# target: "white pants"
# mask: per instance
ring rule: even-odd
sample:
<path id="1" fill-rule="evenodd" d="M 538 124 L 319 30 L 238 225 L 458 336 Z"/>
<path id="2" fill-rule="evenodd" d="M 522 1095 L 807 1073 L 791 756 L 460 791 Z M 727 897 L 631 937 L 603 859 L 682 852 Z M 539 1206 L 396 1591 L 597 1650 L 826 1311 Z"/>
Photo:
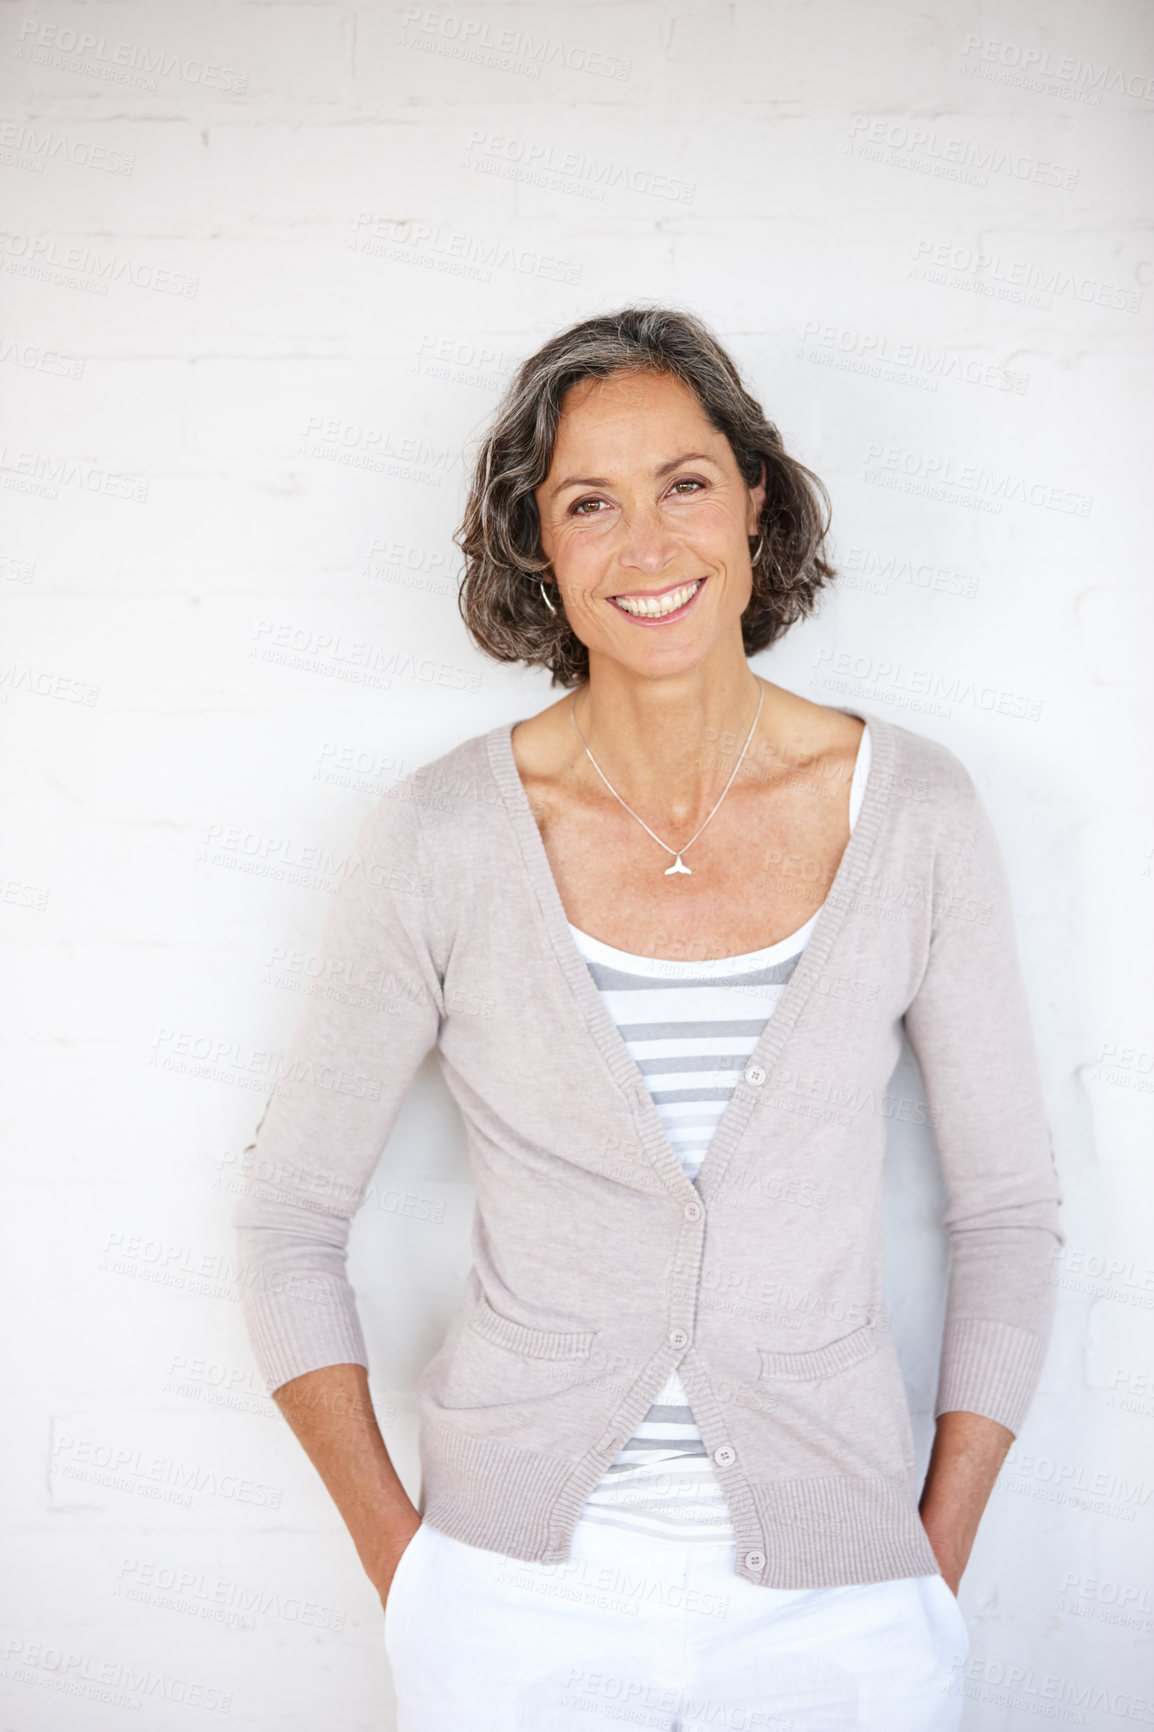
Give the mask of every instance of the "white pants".
<path id="1" fill-rule="evenodd" d="M 940 1575 L 903 1578 L 876 1584 L 809 1590 L 772 1589 L 735 1575 L 733 1543 L 681 1545 L 579 1520 L 570 1561 L 555 1565 L 534 1564 L 464 1544 L 423 1523 L 403 1553 L 386 1601 L 383 1635 L 398 1699 L 397 1732 L 604 1732 L 616 1724 L 673 1732 L 956 1732 L 961 1714 L 960 1670 L 970 1643 L 954 1596 Z"/>

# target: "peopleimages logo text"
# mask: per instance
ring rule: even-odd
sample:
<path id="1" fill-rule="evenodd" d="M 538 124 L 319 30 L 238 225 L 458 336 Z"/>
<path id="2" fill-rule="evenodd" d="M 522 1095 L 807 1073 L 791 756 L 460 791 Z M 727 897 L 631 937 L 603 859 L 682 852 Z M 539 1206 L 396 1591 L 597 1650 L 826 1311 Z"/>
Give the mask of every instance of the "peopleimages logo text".
<path id="1" fill-rule="evenodd" d="M 436 8 L 409 6 L 402 17 L 401 45 L 426 48 L 454 49 L 458 58 L 489 63 L 493 57 L 502 57 L 509 63 L 507 69 L 539 77 L 544 66 L 560 66 L 566 69 L 625 82 L 630 76 L 632 61 L 577 44 L 563 42 L 543 36 L 537 38 L 510 24 L 496 30 L 489 19 L 465 18 Z"/>
<path id="2" fill-rule="evenodd" d="M 986 293 L 993 294 L 998 288 L 1021 291 L 1041 298 L 1046 307 L 1052 298 L 1065 297 L 1073 301 L 1134 313 L 1141 309 L 1142 293 L 1090 274 L 1083 274 L 1063 266 L 1045 265 L 985 252 L 969 246 L 923 239 L 917 243 L 911 275 L 934 281 L 946 281 L 945 272 L 979 283 Z"/>
<path id="3" fill-rule="evenodd" d="M 219 63 L 183 56 L 169 50 L 152 50 L 142 44 L 109 39 L 106 35 L 26 18 L 22 21 L 17 56 L 35 62 L 60 63 L 60 56 L 75 56 L 77 71 L 89 71 L 83 61 L 90 59 L 98 64 L 100 75 L 119 74 L 115 81 L 124 82 L 130 73 L 140 75 L 155 89 L 156 76 L 173 77 L 208 88 L 242 95 L 247 87 L 247 73 Z"/>
<path id="4" fill-rule="evenodd" d="M 985 176 L 1002 173 L 1013 179 L 1074 190 L 1080 177 L 1078 169 L 992 144 L 981 144 L 953 135 L 945 135 L 930 127 L 882 117 L 856 116 L 851 124 L 847 153 L 902 166 L 951 171 L 947 178 L 975 177 L 972 183 L 981 186 L 988 184 Z M 882 151 L 898 154 L 886 157 L 875 154 Z"/>
<path id="5" fill-rule="evenodd" d="M 964 70 L 971 71 L 982 63 L 1034 79 L 1053 80 L 1057 85 L 1109 94 L 1123 94 L 1146 100 L 1154 100 L 1154 75 L 1128 72 L 1107 63 L 1098 65 L 1074 56 L 1056 56 L 1051 50 L 968 34 L 963 48 Z"/>
<path id="6" fill-rule="evenodd" d="M 1090 516 L 1094 497 L 1058 485 L 1006 471 L 991 470 L 980 464 L 958 464 L 948 455 L 922 452 L 899 446 L 870 442 L 865 453 L 865 478 L 872 480 L 893 476 L 895 482 L 902 480 L 926 485 L 931 489 L 956 489 L 962 495 L 984 500 L 999 510 L 1002 503 L 1019 503 L 1085 517 Z"/>

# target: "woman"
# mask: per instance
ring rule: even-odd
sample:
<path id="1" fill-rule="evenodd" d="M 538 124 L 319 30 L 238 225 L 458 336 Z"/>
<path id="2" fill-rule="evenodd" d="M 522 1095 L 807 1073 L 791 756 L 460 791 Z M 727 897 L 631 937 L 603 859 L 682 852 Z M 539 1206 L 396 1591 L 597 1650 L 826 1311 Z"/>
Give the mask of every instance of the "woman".
<path id="1" fill-rule="evenodd" d="M 259 1172 L 237 1213 L 247 1321 L 266 1383 L 326 1482 L 383 1601 L 402 1732 L 643 1724 L 942 1732 L 958 1724 L 966 1633 L 954 1596 L 998 1469 L 1033 1396 L 1050 1327 L 1059 1192 L 1001 860 L 971 779 L 949 751 L 884 719 L 812 703 L 758 677 L 747 661 L 808 612 L 826 580 L 824 489 L 790 456 L 715 338 L 686 314 L 647 308 L 586 320 L 547 343 L 520 368 L 480 453 L 463 529 L 463 614 L 477 643 L 494 658 L 548 667 L 566 695 L 537 715 L 474 737 L 403 780 L 368 818 L 325 929 L 324 969 L 255 1142 Z M 420 1383 L 422 1489 L 415 1509 L 392 1469 L 368 1399 L 365 1347 L 344 1270 L 346 1233 L 415 1069 L 434 1044 L 467 1128 L 478 1197 L 466 1296 Z M 889 1082 L 905 1031 L 919 1059 L 946 1180 L 952 1259 L 932 1458 L 920 1489 L 903 1383 L 884 1311 L 880 1192 Z"/>

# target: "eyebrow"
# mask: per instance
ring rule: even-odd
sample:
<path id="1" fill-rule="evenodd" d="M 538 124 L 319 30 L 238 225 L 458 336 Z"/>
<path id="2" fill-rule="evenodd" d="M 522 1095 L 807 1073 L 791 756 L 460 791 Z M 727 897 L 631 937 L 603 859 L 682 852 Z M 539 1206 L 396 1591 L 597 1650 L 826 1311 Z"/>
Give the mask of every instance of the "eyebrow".
<path id="1" fill-rule="evenodd" d="M 689 452 L 680 455 L 654 469 L 652 473 L 655 479 L 660 479 L 685 463 L 692 461 L 706 461 L 716 468 L 720 466 L 714 458 L 705 453 Z M 592 476 L 569 476 L 558 482 L 550 491 L 549 497 L 552 498 L 567 488 L 574 486 L 587 486 L 608 487 L 612 484 L 607 478 Z"/>

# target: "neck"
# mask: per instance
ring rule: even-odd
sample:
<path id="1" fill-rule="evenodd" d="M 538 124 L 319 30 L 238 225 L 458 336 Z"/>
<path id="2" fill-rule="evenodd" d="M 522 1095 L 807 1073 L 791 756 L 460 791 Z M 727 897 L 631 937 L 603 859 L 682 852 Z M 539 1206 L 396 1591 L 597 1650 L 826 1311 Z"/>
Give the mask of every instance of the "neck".
<path id="1" fill-rule="evenodd" d="M 590 681 L 576 691 L 574 709 L 577 723 L 591 753 L 619 796 L 632 806 L 638 804 L 680 827 L 706 814 L 724 787 L 745 746 L 764 690 L 758 733 L 773 710 L 776 688 L 757 678 L 742 655 L 720 670 L 703 665 L 678 675 L 642 680 L 618 663 L 591 662 Z M 575 768 L 604 789 L 574 730 Z"/>

